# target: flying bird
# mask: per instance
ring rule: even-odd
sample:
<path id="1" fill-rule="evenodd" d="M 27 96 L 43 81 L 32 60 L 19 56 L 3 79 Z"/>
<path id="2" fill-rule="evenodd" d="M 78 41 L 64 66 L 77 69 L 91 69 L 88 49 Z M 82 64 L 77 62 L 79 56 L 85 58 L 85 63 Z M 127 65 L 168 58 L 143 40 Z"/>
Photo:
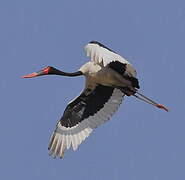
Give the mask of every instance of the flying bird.
<path id="1" fill-rule="evenodd" d="M 84 47 L 88 57 L 90 57 L 90 61 L 85 64 L 76 72 L 70 73 L 62 71 L 50 66 L 46 67 L 41 70 L 37 72 L 32 73 L 21 77 L 24 78 L 30 78 L 45 75 L 57 75 L 74 77 L 84 75 L 86 80 L 84 89 L 81 94 L 69 103 L 66 108 L 61 118 L 58 122 L 56 128 L 51 137 L 48 148 L 50 153 L 54 158 L 58 157 L 62 158 L 64 156 L 64 152 L 71 147 L 75 151 L 78 147 L 92 132 L 95 128 L 109 120 L 110 118 L 116 111 L 122 102 L 123 98 L 126 96 L 133 96 L 154 106 L 168 111 L 166 107 L 162 105 L 157 103 L 149 98 L 138 92 L 139 87 L 140 88 L 138 79 L 136 77 L 136 71 L 132 65 L 124 58 L 115 52 L 104 45 L 96 41 L 91 41 Z"/>

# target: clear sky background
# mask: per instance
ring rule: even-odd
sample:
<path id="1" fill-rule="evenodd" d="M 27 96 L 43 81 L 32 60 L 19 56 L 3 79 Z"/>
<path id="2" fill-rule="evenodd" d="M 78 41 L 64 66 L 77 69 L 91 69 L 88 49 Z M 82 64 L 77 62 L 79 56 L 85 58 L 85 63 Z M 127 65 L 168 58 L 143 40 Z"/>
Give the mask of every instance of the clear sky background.
<path id="1" fill-rule="evenodd" d="M 0 132 L 0 179 L 5 180 L 15 179 L 38 180 L 55 180 L 59 179 L 68 180 L 78 179 L 99 180 L 103 179 L 110 180 L 116 179 L 133 180 L 185 180 L 185 102 L 185 78 L 185 0 L 179 0 L 67 0 L 0 0 L 0 62 L 1 66 L 0 75 L 0 108 L 1 121 Z M 45 66 L 50 65 L 65 71 L 75 71 L 88 60 L 83 50 L 84 45 L 92 40 L 96 40 L 101 42 L 125 57 L 132 63 L 137 70 L 142 92 L 155 100 L 168 106 L 171 112 L 167 113 L 137 100 L 133 97 L 126 98 L 119 110 L 109 122 L 96 129 L 86 141 L 80 145 L 76 152 L 68 151 L 63 159 L 52 159 L 48 154 L 47 146 L 51 134 L 55 127 L 57 121 L 62 115 L 67 103 L 81 92 L 84 85 L 84 77 L 71 78 L 51 76 L 32 79 L 21 79 L 20 76 L 39 70 Z"/>

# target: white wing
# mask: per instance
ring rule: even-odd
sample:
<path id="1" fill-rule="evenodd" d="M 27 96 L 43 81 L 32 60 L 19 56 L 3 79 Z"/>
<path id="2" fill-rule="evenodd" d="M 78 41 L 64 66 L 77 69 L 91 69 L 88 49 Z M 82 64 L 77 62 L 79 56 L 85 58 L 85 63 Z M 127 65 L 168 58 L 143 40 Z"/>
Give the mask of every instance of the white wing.
<path id="1" fill-rule="evenodd" d="M 96 41 L 92 41 L 86 45 L 85 48 L 84 48 L 87 54 L 87 56 L 91 58 L 91 62 L 92 60 L 94 63 L 104 67 L 111 63 L 111 62 L 115 62 L 117 61 L 125 65 L 126 63 L 126 73 L 130 74 L 129 75 L 129 76 L 136 77 L 137 74 L 136 71 L 130 63 L 124 58 L 115 52 L 104 45 Z"/>
<path id="2" fill-rule="evenodd" d="M 91 58 L 91 61 L 93 61 L 98 64 L 105 66 L 111 62 L 116 61 L 118 61 L 125 64 L 130 64 L 127 60 L 122 57 L 107 47 L 100 43 L 96 41 L 93 41 L 89 43 L 84 47 L 86 48 L 84 48 L 87 54 L 87 56 Z"/>
<path id="3" fill-rule="evenodd" d="M 53 134 L 51 138 L 49 146 L 50 154 L 54 157 L 58 156 L 62 158 L 66 149 L 72 147 L 75 152 L 78 147 L 90 134 L 96 127 L 104 123 L 109 120 L 109 119 L 115 112 L 118 108 L 122 101 L 124 94 L 120 90 L 109 87 L 99 85 L 93 90 L 92 90 L 90 94 L 85 90 L 79 97 L 74 100 L 67 106 L 63 116 L 57 125 L 56 129 Z"/>

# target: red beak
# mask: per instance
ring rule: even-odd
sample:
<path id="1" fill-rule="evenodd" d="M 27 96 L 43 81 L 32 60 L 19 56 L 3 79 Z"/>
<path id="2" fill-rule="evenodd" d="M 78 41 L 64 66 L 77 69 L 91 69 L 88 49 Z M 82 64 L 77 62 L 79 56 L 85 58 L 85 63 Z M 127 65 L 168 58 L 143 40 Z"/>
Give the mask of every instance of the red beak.
<path id="1" fill-rule="evenodd" d="M 30 78 L 40 76 L 49 74 L 51 67 L 49 66 L 37 72 L 34 72 L 30 74 L 23 76 L 21 77 L 24 78 Z"/>
<path id="2" fill-rule="evenodd" d="M 30 78 L 34 77 L 39 76 L 39 73 L 35 72 L 24 76 L 21 76 L 21 78 Z"/>

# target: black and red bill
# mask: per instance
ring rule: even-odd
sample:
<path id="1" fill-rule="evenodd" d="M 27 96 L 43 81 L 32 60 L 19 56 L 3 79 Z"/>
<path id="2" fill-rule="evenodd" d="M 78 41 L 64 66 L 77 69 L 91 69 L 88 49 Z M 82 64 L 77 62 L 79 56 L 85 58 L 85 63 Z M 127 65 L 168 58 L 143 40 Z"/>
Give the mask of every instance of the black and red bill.
<path id="1" fill-rule="evenodd" d="M 39 74 L 35 72 L 32 73 L 27 75 L 21 76 L 21 78 L 30 78 L 38 76 Z"/>

